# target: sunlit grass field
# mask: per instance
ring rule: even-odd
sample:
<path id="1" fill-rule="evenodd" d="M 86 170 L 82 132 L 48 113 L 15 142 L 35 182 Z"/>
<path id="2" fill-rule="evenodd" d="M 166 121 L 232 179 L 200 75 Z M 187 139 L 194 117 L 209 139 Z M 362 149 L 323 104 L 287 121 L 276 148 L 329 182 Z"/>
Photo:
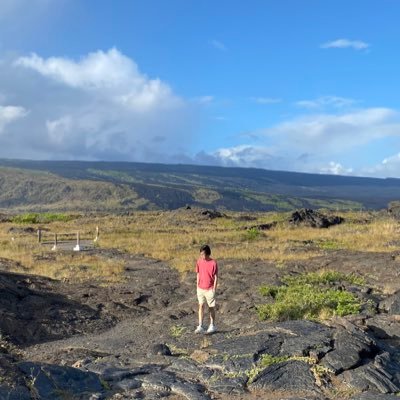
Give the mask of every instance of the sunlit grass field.
<path id="1" fill-rule="evenodd" d="M 22 265 L 13 265 L 11 269 L 20 272 L 26 267 L 25 272 L 47 276 L 52 278 L 79 281 L 98 279 L 105 282 L 114 282 L 123 279 L 124 260 L 111 259 L 101 254 L 89 254 L 84 252 L 62 251 L 51 251 L 51 245 L 39 245 L 36 233 L 26 233 L 21 230 L 28 227 L 43 229 L 43 238 L 51 240 L 54 232 L 73 233 L 79 231 L 82 239 L 94 239 L 98 225 L 100 234 L 95 246 L 102 249 L 112 248 L 131 254 L 137 254 L 165 261 L 182 273 L 192 270 L 201 245 L 207 243 L 211 246 L 214 258 L 243 261 L 262 260 L 273 262 L 280 267 L 293 260 L 306 260 L 328 252 L 342 249 L 347 250 L 369 252 L 390 252 L 399 247 L 396 239 L 400 232 L 400 223 L 383 213 L 359 212 L 335 212 L 345 219 L 344 223 L 325 229 L 292 226 L 288 223 L 291 213 L 244 213 L 226 212 L 226 217 L 211 219 L 202 216 L 198 210 L 178 210 L 159 212 L 136 212 L 129 215 L 94 215 L 88 216 L 59 214 L 59 217 L 39 218 L 35 221 L 22 215 L 10 222 L 0 223 L 0 257 L 16 261 Z M 250 227 L 277 221 L 276 226 L 267 231 L 259 231 Z M 247 221 L 243 216 L 251 216 L 253 220 Z"/>

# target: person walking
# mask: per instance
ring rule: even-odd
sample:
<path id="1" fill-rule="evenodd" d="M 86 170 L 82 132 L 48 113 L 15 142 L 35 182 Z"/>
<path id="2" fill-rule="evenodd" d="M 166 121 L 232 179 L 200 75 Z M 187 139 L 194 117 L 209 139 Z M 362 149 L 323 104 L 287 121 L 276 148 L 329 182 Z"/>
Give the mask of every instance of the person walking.
<path id="1" fill-rule="evenodd" d="M 207 244 L 200 247 L 200 258 L 196 261 L 197 284 L 197 295 L 199 307 L 198 312 L 198 325 L 195 331 L 196 334 L 208 333 L 209 334 L 216 332 L 215 319 L 216 293 L 218 282 L 218 266 L 217 261 L 211 258 L 211 249 Z M 204 310 L 204 304 L 207 303 L 209 311 L 210 323 L 206 331 L 203 326 Z"/>

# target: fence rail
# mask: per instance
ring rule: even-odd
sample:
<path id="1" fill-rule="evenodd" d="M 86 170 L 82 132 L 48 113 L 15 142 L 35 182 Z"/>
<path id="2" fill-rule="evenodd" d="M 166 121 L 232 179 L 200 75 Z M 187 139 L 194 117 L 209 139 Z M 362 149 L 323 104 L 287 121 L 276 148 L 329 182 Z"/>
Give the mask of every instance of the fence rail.
<path id="1" fill-rule="evenodd" d="M 80 231 L 70 232 L 48 232 L 38 229 L 37 233 L 38 239 L 38 243 L 43 244 L 53 244 L 52 250 L 56 250 L 60 244 L 70 244 L 75 243 L 74 237 L 76 237 L 76 244 L 73 248 L 74 251 L 78 251 L 82 250 L 82 242 L 89 243 L 93 244 L 98 241 L 99 235 L 99 228 L 97 225 L 96 229 L 96 233 L 94 239 L 82 239 Z M 51 236 L 51 240 L 43 240 L 45 236 Z"/>

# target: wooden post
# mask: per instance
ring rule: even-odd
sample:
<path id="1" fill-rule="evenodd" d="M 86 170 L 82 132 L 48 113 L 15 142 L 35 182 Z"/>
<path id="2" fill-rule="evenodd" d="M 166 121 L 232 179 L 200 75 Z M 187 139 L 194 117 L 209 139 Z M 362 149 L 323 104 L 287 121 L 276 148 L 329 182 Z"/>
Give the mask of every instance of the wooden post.
<path id="1" fill-rule="evenodd" d="M 57 245 L 58 239 L 57 241 L 58 237 L 57 239 L 57 233 L 55 233 L 54 236 L 54 245 L 52 249 L 52 250 L 56 251 L 54 250 L 57 250 Z"/>
<path id="2" fill-rule="evenodd" d="M 80 245 L 80 234 L 78 230 L 77 235 L 77 243 L 75 247 L 72 249 L 75 251 L 79 251 L 81 250 Z"/>
<path id="3" fill-rule="evenodd" d="M 97 242 L 99 237 L 99 228 L 100 227 L 96 226 L 96 235 L 94 241 L 95 242 Z"/>
<path id="4" fill-rule="evenodd" d="M 38 239 L 38 243 L 41 243 L 42 235 L 41 229 L 38 229 L 37 231 Z"/>

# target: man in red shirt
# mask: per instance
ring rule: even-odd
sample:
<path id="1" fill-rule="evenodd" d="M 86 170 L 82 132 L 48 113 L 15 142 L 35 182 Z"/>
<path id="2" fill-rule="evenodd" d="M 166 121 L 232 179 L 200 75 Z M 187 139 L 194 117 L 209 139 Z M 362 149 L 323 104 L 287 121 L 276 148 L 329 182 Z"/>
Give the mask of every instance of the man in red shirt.
<path id="1" fill-rule="evenodd" d="M 199 310 L 198 314 L 199 324 L 194 332 L 198 334 L 205 333 L 210 334 L 216 332 L 215 321 L 215 295 L 218 282 L 218 268 L 217 261 L 211 258 L 211 248 L 207 245 L 203 245 L 200 250 L 200 257 L 196 263 L 197 283 L 197 295 L 199 306 Z M 209 308 L 210 318 L 210 324 L 206 332 L 203 327 L 204 305 L 206 301 Z"/>

